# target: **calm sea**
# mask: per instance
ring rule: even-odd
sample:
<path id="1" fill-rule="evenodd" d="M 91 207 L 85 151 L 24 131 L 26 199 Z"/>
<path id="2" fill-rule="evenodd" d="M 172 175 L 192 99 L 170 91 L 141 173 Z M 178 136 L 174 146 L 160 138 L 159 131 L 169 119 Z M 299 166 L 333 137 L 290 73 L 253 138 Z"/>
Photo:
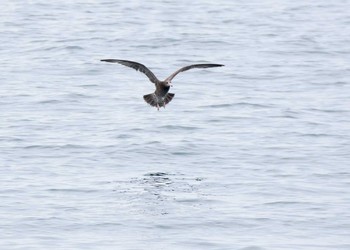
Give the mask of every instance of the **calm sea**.
<path id="1" fill-rule="evenodd" d="M 0 249 L 156 249 L 257 250 L 350 249 L 350 1 L 291 1 L 248 1 L 202 0 L 186 1 L 154 0 L 148 1 L 70 0 L 58 1 L 36 0 L 3 0 L 0 6 Z M 225 68 L 195 69 L 179 74 L 173 81 L 175 97 L 167 107 L 158 111 L 144 102 L 142 96 L 155 90 L 145 75 L 121 65 L 100 62 L 104 57 L 137 61 L 147 65 L 161 80 L 182 66 L 197 63 L 221 63 Z"/>

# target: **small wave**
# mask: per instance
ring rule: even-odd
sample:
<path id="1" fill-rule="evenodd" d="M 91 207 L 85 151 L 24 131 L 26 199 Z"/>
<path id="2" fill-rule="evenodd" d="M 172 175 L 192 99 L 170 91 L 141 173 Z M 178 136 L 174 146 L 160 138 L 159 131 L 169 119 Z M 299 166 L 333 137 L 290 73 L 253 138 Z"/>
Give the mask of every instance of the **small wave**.
<path id="1" fill-rule="evenodd" d="M 282 118 L 293 119 L 297 119 L 298 117 L 297 116 L 289 115 L 275 115 L 273 116 L 267 116 L 270 118 Z"/>
<path id="2" fill-rule="evenodd" d="M 53 99 L 54 100 L 48 100 L 40 101 L 37 103 L 42 104 L 56 104 L 61 102 L 61 101 Z"/>
<path id="3" fill-rule="evenodd" d="M 80 93 L 70 93 L 72 94 L 68 94 L 64 96 L 69 99 L 74 99 L 76 101 L 80 99 L 80 98 L 84 98 L 85 99 L 95 97 L 91 95 L 88 95 Z"/>
<path id="4" fill-rule="evenodd" d="M 183 156 L 190 155 L 198 155 L 198 153 L 191 152 L 185 151 L 177 151 L 170 153 L 173 155 Z"/>
<path id="5" fill-rule="evenodd" d="M 154 176 L 158 177 L 163 176 L 167 176 L 168 174 L 169 173 L 161 172 L 156 172 L 152 173 L 148 173 L 143 176 L 149 176 L 154 177 Z"/>
<path id="6" fill-rule="evenodd" d="M 350 82 L 339 81 L 337 82 L 335 82 L 334 85 L 340 85 L 338 86 L 348 85 L 349 83 Z"/>
<path id="7" fill-rule="evenodd" d="M 56 46 L 50 46 L 52 47 L 48 47 L 42 50 L 46 51 L 49 51 L 58 49 L 58 47 Z M 41 50 L 41 48 L 37 48 L 39 49 L 35 49 L 37 50 Z"/>
<path id="8" fill-rule="evenodd" d="M 159 144 L 162 142 L 158 141 L 150 141 L 145 144 L 151 145 L 154 144 Z"/>
<path id="9" fill-rule="evenodd" d="M 235 103 L 234 106 L 247 106 L 254 107 L 265 108 L 269 108 L 273 107 L 271 105 L 267 105 L 254 103 L 242 102 L 238 102 L 240 103 Z"/>
<path id="10" fill-rule="evenodd" d="M 167 125 L 159 127 L 162 128 L 167 129 L 184 130 L 195 130 L 199 129 L 198 127 L 190 126 L 174 125 Z"/>
<path id="11" fill-rule="evenodd" d="M 313 109 L 308 109 L 309 111 L 313 111 L 327 113 L 349 113 L 349 111 L 347 110 L 341 110 L 337 109 L 339 110 L 333 109 L 335 110 L 327 109 L 323 109 L 311 108 Z"/>
<path id="12" fill-rule="evenodd" d="M 65 144 L 63 145 L 30 145 L 22 147 L 22 148 L 27 149 L 80 149 L 87 148 L 86 146 L 71 144 Z"/>
<path id="13" fill-rule="evenodd" d="M 62 192 L 69 193 L 67 192 L 72 193 L 90 193 L 97 192 L 100 190 L 88 189 L 81 189 L 65 188 L 49 188 L 51 189 L 47 189 L 46 191 L 51 192 Z"/>
<path id="14" fill-rule="evenodd" d="M 122 139 L 126 139 L 133 138 L 133 135 L 129 134 L 121 134 L 119 135 L 115 138 Z"/>
<path id="15" fill-rule="evenodd" d="M 201 201 L 202 201 L 202 199 L 194 198 L 178 198 L 177 197 L 176 202 L 183 203 L 197 203 Z"/>
<path id="16" fill-rule="evenodd" d="M 81 85 L 80 86 L 80 87 L 87 88 L 99 87 L 99 85 L 97 84 L 83 84 Z"/>
<path id="17" fill-rule="evenodd" d="M 237 103 L 232 103 L 220 104 L 206 105 L 201 107 L 210 108 L 221 108 L 234 107 L 238 106 L 245 107 L 243 106 L 248 107 L 265 108 L 269 108 L 272 106 L 267 105 L 252 103 L 244 102 L 241 102 Z"/>
<path id="18" fill-rule="evenodd" d="M 66 46 L 65 49 L 70 50 L 83 50 L 84 48 L 80 46 Z"/>
<path id="19" fill-rule="evenodd" d="M 64 49 L 65 50 L 83 50 L 84 48 L 80 46 L 73 45 L 69 45 L 67 46 L 63 46 L 65 47 L 59 46 L 52 46 L 45 48 L 44 47 L 44 51 L 49 51 L 60 50 Z M 42 50 L 41 48 L 39 49 L 39 48 L 35 50 Z"/>
<path id="20" fill-rule="evenodd" d="M 247 246 L 249 247 L 244 247 L 237 250 L 266 250 L 266 249 L 261 247 L 255 246 Z"/>
<path id="21" fill-rule="evenodd" d="M 303 134 L 299 134 L 299 136 L 308 137 L 331 137 L 336 136 L 336 135 L 321 133 L 307 133 Z"/>
<path id="22" fill-rule="evenodd" d="M 289 201 L 274 201 L 272 202 L 268 202 L 261 204 L 264 205 L 269 205 L 267 206 L 273 205 L 271 206 L 280 205 L 296 205 L 305 204 L 309 204 L 309 202 L 305 202 Z"/>
<path id="23" fill-rule="evenodd" d="M 210 108 L 220 108 L 231 107 L 234 105 L 232 104 L 216 104 L 212 105 L 206 105 L 201 107 Z"/>

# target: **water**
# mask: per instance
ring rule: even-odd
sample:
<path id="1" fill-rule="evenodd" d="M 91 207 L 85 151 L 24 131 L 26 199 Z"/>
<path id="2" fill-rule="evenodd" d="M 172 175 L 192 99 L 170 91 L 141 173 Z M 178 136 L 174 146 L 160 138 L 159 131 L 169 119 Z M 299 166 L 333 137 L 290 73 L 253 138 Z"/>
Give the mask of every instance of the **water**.
<path id="1" fill-rule="evenodd" d="M 199 1 L 56 1 L 2 1 L 1 13 L 0 136 L 0 249 L 228 249 L 247 250 L 286 249 L 350 249 L 350 155 L 350 66 L 350 30 L 349 1 Z M 102 63 L 101 58 L 118 58 L 138 61 L 150 67 L 159 78 L 163 79 L 178 68 L 193 63 L 225 63 L 223 68 L 195 69 L 180 74 L 173 80 L 175 97 L 167 107 L 159 111 L 145 104 L 141 96 L 152 92 L 154 88 L 144 75 L 121 65 Z"/>

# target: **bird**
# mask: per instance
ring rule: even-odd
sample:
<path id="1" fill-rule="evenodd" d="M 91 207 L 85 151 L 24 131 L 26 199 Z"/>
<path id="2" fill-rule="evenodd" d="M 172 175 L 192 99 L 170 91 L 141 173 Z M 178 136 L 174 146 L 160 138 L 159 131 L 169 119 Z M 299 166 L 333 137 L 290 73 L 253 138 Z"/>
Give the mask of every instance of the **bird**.
<path id="1" fill-rule="evenodd" d="M 221 67 L 225 65 L 219 64 L 194 64 L 182 67 L 173 73 L 163 81 L 159 80 L 149 68 L 142 64 L 134 61 L 115 59 L 101 59 L 100 61 L 104 62 L 113 63 L 118 63 L 125 66 L 132 68 L 145 74 L 151 82 L 155 84 L 155 89 L 154 93 L 151 93 L 143 96 L 144 101 L 152 106 L 157 108 L 159 112 L 159 107 L 164 107 L 174 98 L 175 94 L 169 92 L 170 87 L 172 87 L 172 81 L 175 76 L 180 73 L 194 68 L 200 68 Z"/>

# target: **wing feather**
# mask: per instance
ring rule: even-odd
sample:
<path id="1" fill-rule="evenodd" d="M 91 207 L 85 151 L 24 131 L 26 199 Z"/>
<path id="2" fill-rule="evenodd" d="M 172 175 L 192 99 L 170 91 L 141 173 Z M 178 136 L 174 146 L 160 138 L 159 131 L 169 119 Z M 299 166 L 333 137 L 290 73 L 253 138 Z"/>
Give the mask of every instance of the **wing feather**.
<path id="1" fill-rule="evenodd" d="M 166 77 L 165 81 L 170 82 L 175 76 L 181 72 L 183 72 L 193 68 L 204 68 L 217 67 L 221 67 L 225 65 L 219 64 L 193 64 L 195 65 L 191 65 L 183 67 L 176 71 L 167 78 Z"/>
<path id="2" fill-rule="evenodd" d="M 114 63 L 118 63 L 123 65 L 134 69 L 143 73 L 148 77 L 150 81 L 156 84 L 157 83 L 159 83 L 159 81 L 157 78 L 150 69 L 149 69 L 144 65 L 140 63 L 126 60 L 112 59 L 102 59 L 101 61 L 105 62 Z"/>

